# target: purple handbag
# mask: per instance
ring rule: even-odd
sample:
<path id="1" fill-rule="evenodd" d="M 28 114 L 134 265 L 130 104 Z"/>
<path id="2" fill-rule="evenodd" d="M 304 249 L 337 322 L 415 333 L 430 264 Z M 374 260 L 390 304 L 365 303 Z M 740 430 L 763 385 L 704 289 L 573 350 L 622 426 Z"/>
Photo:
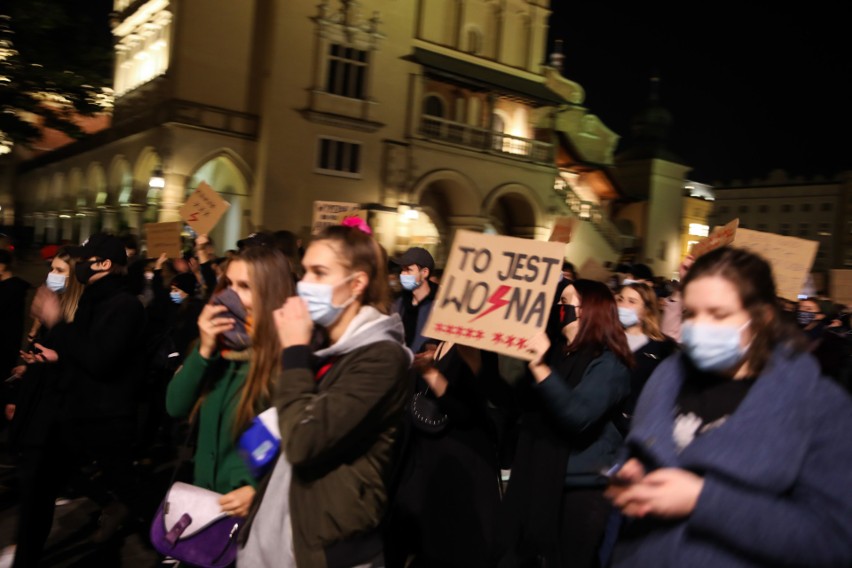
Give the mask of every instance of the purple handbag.
<path id="1" fill-rule="evenodd" d="M 188 565 L 204 568 L 225 568 L 235 561 L 238 548 L 238 534 L 244 518 L 231 516 L 221 511 L 219 500 L 221 494 L 189 484 L 181 482 L 174 482 L 159 508 L 151 524 L 150 537 L 153 546 L 160 554 L 174 558 Z"/>

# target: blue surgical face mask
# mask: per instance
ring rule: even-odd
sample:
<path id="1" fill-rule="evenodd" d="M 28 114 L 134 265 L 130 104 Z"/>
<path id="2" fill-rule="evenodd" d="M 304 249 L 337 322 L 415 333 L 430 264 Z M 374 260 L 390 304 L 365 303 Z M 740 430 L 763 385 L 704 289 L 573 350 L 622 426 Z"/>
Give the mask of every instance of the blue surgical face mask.
<path id="1" fill-rule="evenodd" d="M 64 292 L 67 286 L 67 275 L 56 274 L 51 272 L 47 276 L 45 284 L 47 288 L 56 293 L 60 293 Z"/>
<path id="2" fill-rule="evenodd" d="M 631 327 L 639 323 L 639 319 L 637 314 L 635 310 L 631 308 L 623 307 L 618 307 L 618 312 L 619 320 L 624 327 L 627 328 Z"/>
<path id="3" fill-rule="evenodd" d="M 351 275 L 335 285 L 328 284 L 312 283 L 301 281 L 297 282 L 297 294 L 306 302 L 312 321 L 321 326 L 327 327 L 335 322 L 345 308 L 355 300 L 355 296 L 350 297 L 343 305 L 337 306 L 333 305 L 333 294 L 335 288 L 351 279 L 355 275 Z"/>
<path id="4" fill-rule="evenodd" d="M 400 283 L 403 288 L 408 291 L 412 291 L 418 288 L 423 282 L 417 282 L 417 275 L 401 274 L 399 278 L 400 278 Z"/>
<path id="5" fill-rule="evenodd" d="M 686 321 L 682 324 L 681 339 L 684 350 L 695 366 L 702 371 L 717 372 L 733 369 L 744 357 L 749 347 L 741 347 L 741 332 L 750 323 L 747 322 L 741 326 L 698 324 Z"/>
<path id="6" fill-rule="evenodd" d="M 170 293 L 170 298 L 173 303 L 178 304 L 182 303 L 184 299 L 184 296 L 181 291 L 173 290 Z"/>

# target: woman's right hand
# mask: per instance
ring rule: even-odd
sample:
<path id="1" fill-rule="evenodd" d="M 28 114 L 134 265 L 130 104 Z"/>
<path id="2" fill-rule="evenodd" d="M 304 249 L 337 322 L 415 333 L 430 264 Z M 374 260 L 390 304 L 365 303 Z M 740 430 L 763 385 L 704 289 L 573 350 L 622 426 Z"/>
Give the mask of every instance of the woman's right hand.
<path id="1" fill-rule="evenodd" d="M 58 295 L 45 286 L 40 286 L 33 299 L 31 306 L 31 313 L 34 318 L 42 322 L 47 328 L 51 328 L 59 322 L 62 317 L 60 304 Z"/>
<path id="2" fill-rule="evenodd" d="M 198 318 L 199 338 L 199 353 L 203 358 L 207 359 L 211 358 L 217 347 L 217 339 L 220 334 L 230 330 L 234 328 L 234 322 L 232 318 L 223 316 L 227 311 L 227 307 L 223 305 L 216 305 L 208 304 L 202 310 Z"/>
<path id="3" fill-rule="evenodd" d="M 309 345 L 314 326 L 305 302 L 300 296 L 292 296 L 285 301 L 281 308 L 274 310 L 273 315 L 280 342 L 282 349 L 299 345 Z"/>

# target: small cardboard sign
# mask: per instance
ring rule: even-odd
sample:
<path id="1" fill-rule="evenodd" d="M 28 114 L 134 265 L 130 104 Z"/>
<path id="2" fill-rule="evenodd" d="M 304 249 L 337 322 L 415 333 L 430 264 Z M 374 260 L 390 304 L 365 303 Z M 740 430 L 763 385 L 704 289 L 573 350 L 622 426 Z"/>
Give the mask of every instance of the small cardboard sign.
<path id="1" fill-rule="evenodd" d="M 852 269 L 831 269 L 829 274 L 830 278 L 829 285 L 830 296 L 833 301 L 852 307 Z"/>
<path id="2" fill-rule="evenodd" d="M 545 327 L 561 272 L 564 244 L 503 236 L 487 235 L 459 229 L 456 234 L 438 293 L 423 333 L 427 337 L 458 343 L 527 360 L 533 359 L 527 345 L 531 338 Z"/>
<path id="3" fill-rule="evenodd" d="M 312 228 L 312 234 L 317 234 L 325 228 L 329 226 L 340 224 L 346 217 L 355 216 L 362 218 L 366 221 L 367 217 L 367 211 L 363 209 L 361 205 L 356 203 L 328 201 L 314 201 Z"/>
<path id="4" fill-rule="evenodd" d="M 161 254 L 165 253 L 168 258 L 178 258 L 181 254 L 181 232 L 183 225 L 181 222 L 164 222 L 160 223 L 149 223 L 145 224 L 147 255 L 148 258 L 158 258 Z"/>
<path id="5" fill-rule="evenodd" d="M 697 243 L 691 248 L 690 253 L 695 259 L 711 251 L 733 243 L 736 235 L 739 222 L 739 219 L 735 219 L 724 226 L 714 228 L 710 235 Z"/>
<path id="6" fill-rule="evenodd" d="M 179 210 L 180 216 L 199 234 L 208 234 L 215 226 L 231 205 L 224 199 L 210 186 L 206 182 L 202 181 Z"/>
<path id="7" fill-rule="evenodd" d="M 580 268 L 578 272 L 579 278 L 597 281 L 604 283 L 609 283 L 615 272 L 610 271 L 594 258 L 589 257 Z"/>
<path id="8" fill-rule="evenodd" d="M 789 300 L 796 301 L 798 295 L 802 290 L 809 274 L 819 246 L 819 242 L 770 233 L 738 228 L 732 246 L 748 250 L 761 256 L 768 261 L 772 268 L 778 296 Z"/>
<path id="9" fill-rule="evenodd" d="M 555 222 L 553 230 L 549 239 L 550 242 L 570 243 L 575 221 L 575 217 L 558 217 Z"/>

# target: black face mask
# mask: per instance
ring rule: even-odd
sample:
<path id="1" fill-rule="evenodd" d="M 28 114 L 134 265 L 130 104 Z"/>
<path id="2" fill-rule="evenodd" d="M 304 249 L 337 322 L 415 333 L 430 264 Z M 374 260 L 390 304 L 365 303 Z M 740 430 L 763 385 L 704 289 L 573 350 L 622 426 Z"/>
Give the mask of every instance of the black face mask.
<path id="1" fill-rule="evenodd" d="M 568 304 L 553 304 L 546 328 L 547 335 L 552 339 L 560 337 L 565 326 L 577 320 L 575 306 Z"/>
<path id="2" fill-rule="evenodd" d="M 81 284 L 86 285 L 89 281 L 98 271 L 92 269 L 92 265 L 99 261 L 81 261 L 76 263 L 75 268 L 75 276 Z"/>

